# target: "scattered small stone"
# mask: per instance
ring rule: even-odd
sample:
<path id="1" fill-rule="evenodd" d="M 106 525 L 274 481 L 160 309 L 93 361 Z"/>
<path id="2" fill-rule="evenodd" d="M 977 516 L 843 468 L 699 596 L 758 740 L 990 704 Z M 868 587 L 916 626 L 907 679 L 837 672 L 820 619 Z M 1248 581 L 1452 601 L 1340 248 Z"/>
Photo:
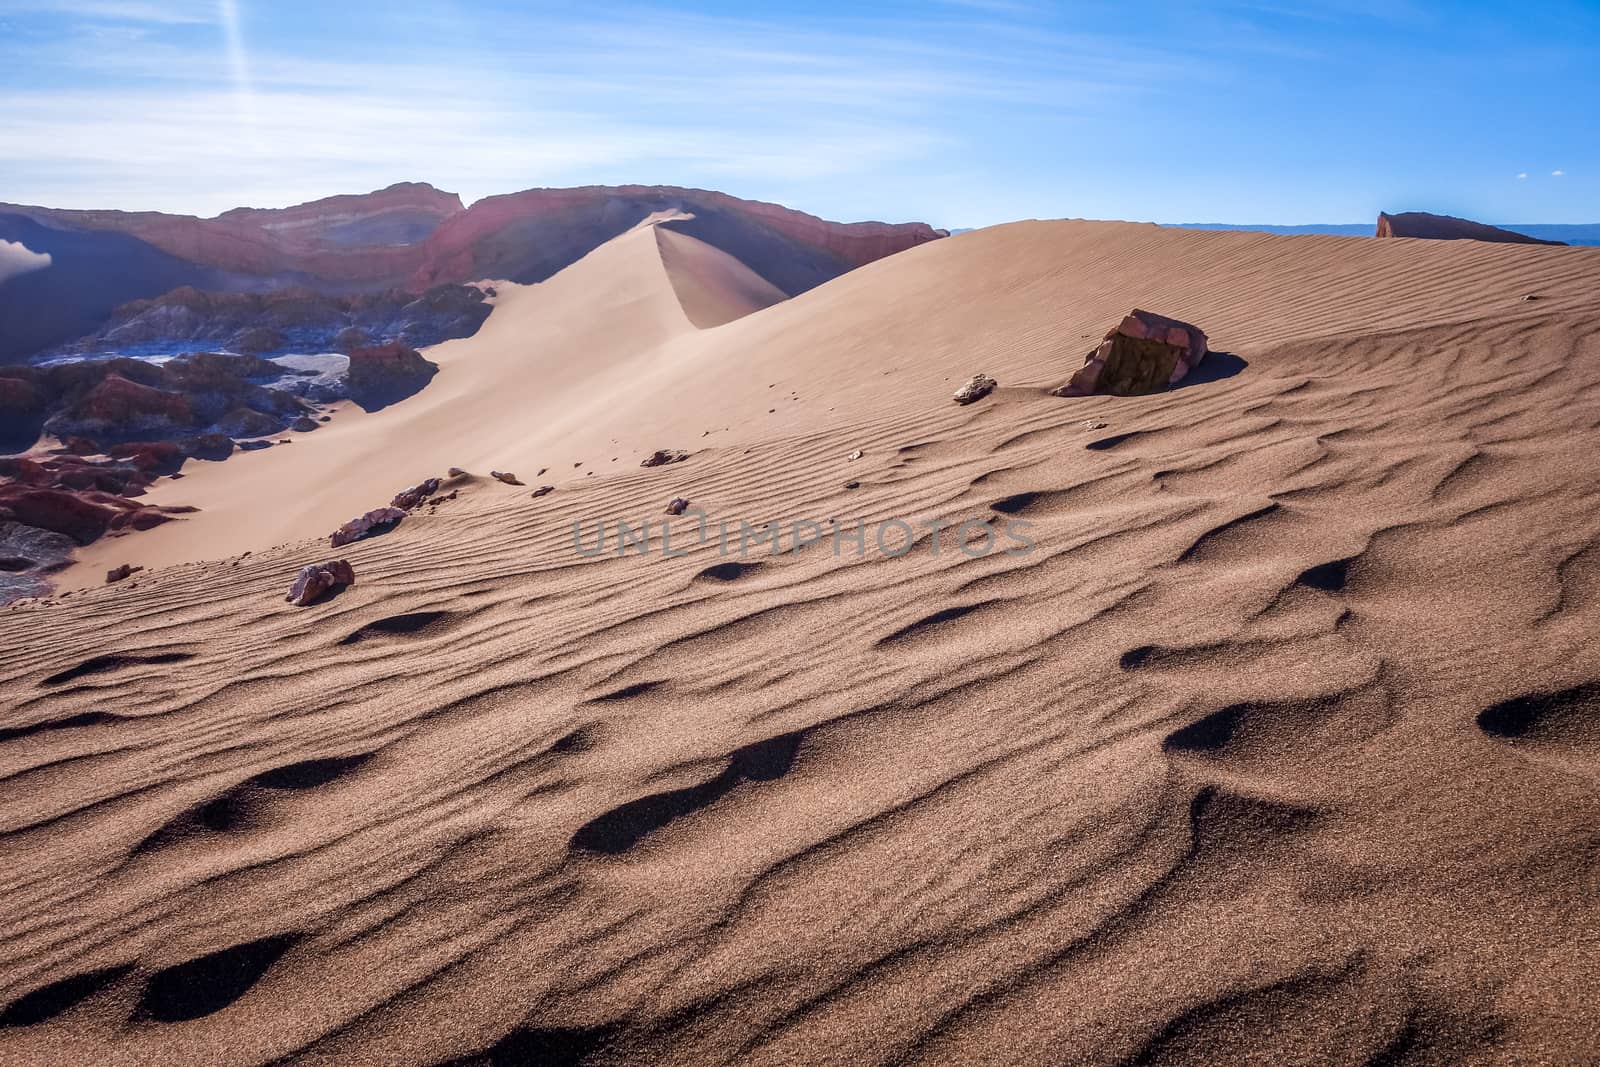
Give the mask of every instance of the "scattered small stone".
<path id="1" fill-rule="evenodd" d="M 578 461 L 573 464 L 574 469 L 580 468 L 582 465 L 582 461 Z"/>
<path id="2" fill-rule="evenodd" d="M 980 372 L 973 377 L 953 394 L 953 401 L 960 405 L 970 404 L 988 395 L 997 387 L 997 382 L 992 378 Z"/>
<path id="3" fill-rule="evenodd" d="M 856 480 L 851 480 L 844 483 L 844 488 L 851 490 L 859 488 L 860 482 Z"/>
<path id="4" fill-rule="evenodd" d="M 302 416 L 291 422 L 290 429 L 298 432 L 308 432 L 313 431 L 319 428 L 319 423 L 307 416 Z"/>
<path id="5" fill-rule="evenodd" d="M 650 468 L 684 461 L 689 458 L 687 453 L 676 450 L 661 449 L 656 451 L 650 456 L 641 462 L 640 467 Z"/>
<path id="6" fill-rule="evenodd" d="M 441 483 L 439 478 L 428 478 L 422 482 L 403 490 L 395 496 L 391 502 L 392 507 L 408 511 L 416 507 L 438 490 Z"/>
<path id="7" fill-rule="evenodd" d="M 352 566 L 345 560 L 341 559 L 308 565 L 301 569 L 285 599 L 296 606 L 306 606 L 313 603 L 325 593 L 334 588 L 355 585 L 355 576 Z"/>
<path id="8" fill-rule="evenodd" d="M 538 498 L 553 492 L 555 487 L 551 485 L 542 485 L 536 489 L 531 493 L 531 497 Z"/>
<path id="9" fill-rule="evenodd" d="M 775 408 L 771 408 L 770 410 L 769 408 L 769 414 L 771 413 L 775 413 L 776 409 Z"/>
<path id="10" fill-rule="evenodd" d="M 508 485 L 520 486 L 524 484 L 518 479 L 514 473 L 497 471 L 490 471 L 490 476 Z"/>
<path id="11" fill-rule="evenodd" d="M 125 563 L 109 570 L 106 575 L 106 584 L 112 584 L 123 580 L 129 577 L 134 573 L 143 570 L 142 566 L 133 565 Z"/>
<path id="12" fill-rule="evenodd" d="M 327 423 L 332 421 L 332 417 L 328 415 L 321 415 L 318 421 L 322 423 Z"/>
<path id="13" fill-rule="evenodd" d="M 1535 301 L 1542 298 L 1537 294 L 1528 294 L 1520 298 L 1524 301 Z"/>
<path id="14" fill-rule="evenodd" d="M 546 472 L 548 468 L 541 467 L 536 473 L 536 476 L 541 476 Z"/>
<path id="15" fill-rule="evenodd" d="M 666 507 L 665 512 L 670 515 L 681 515 L 688 507 L 690 502 L 687 498 L 677 497 L 672 499 Z"/>
<path id="16" fill-rule="evenodd" d="M 454 478 L 467 475 L 468 472 L 461 468 L 453 466 L 447 470 L 447 476 Z"/>
<path id="17" fill-rule="evenodd" d="M 854 450 L 847 457 L 849 461 L 854 461 L 862 458 L 864 454 L 862 450 Z"/>
<path id="18" fill-rule="evenodd" d="M 346 522 L 330 536 L 331 547 L 339 547 L 394 528 L 406 516 L 406 512 L 396 507 L 391 506 L 372 510 L 359 517 Z"/>
<path id="19" fill-rule="evenodd" d="M 1107 424 L 1105 422 L 1096 420 L 1085 420 L 1082 427 L 1087 430 L 1097 430 L 1106 428 Z"/>

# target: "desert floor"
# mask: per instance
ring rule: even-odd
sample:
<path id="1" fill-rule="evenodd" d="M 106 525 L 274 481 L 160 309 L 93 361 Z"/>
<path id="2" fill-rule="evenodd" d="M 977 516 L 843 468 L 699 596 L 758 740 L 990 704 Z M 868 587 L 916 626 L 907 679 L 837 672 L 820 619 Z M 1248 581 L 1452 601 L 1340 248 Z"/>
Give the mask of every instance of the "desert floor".
<path id="1" fill-rule="evenodd" d="M 1600 252 L 1585 249 L 1170 230 L 1129 224 L 1035 221 L 964 234 L 879 261 L 789 301 L 736 261 L 669 229 L 642 225 L 539 286 L 505 286 L 479 335 L 428 350 L 442 371 L 421 395 L 371 415 L 350 409 L 293 444 L 190 468 L 150 499 L 201 507 L 191 518 L 90 548 L 57 597 L 0 612 L 0 1062 L 20 1064 L 1442 1064 L 1591 1062 L 1600 1032 Z M 1099 335 L 1135 305 L 1198 323 L 1216 350 L 1197 376 L 1167 394 L 1138 398 L 1051 398 Z M 794 552 L 723 555 L 692 514 L 671 520 L 673 556 L 661 551 L 662 508 L 677 495 L 718 523 L 922 523 L 904 556 L 827 539 Z M 391 533 L 332 552 L 328 531 L 451 465 L 469 470 Z M 301 565 L 346 557 L 358 584 L 307 609 L 282 598 Z M 580 554 L 573 525 L 651 523 L 650 552 Z M 1001 381 L 991 398 L 958 408 L 949 393 L 977 370 Z M 151 568 L 113 587 L 99 577 L 121 561 Z M 686 462 L 640 469 L 656 448 L 688 450 Z M 1004 539 L 1024 521 L 1031 552 Z"/>

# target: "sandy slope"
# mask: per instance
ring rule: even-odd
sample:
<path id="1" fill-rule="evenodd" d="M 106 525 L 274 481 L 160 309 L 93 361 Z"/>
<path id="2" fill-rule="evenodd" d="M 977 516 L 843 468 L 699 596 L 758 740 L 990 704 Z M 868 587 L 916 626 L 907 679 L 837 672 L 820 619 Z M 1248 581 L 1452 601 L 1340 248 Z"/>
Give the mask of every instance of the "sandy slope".
<path id="1" fill-rule="evenodd" d="M 0 1004 L 0 1059 L 7 1062 L 726 1063 L 1583 1063 L 1597 1043 L 1596 829 L 1600 811 L 1600 474 L 1600 254 L 1576 249 L 1182 231 L 1112 224 L 1026 223 L 963 235 L 875 263 L 796 299 L 699 331 L 764 299 L 737 267 L 666 231 L 635 230 L 539 287 L 510 288 L 479 337 L 434 349 L 443 371 L 420 396 L 372 417 L 350 413 L 295 446 L 238 458 L 162 490 L 207 510 L 116 546 L 120 557 L 158 561 L 259 549 L 243 561 L 170 566 L 134 583 L 0 614 Z M 571 545 L 574 518 L 652 517 L 679 491 L 717 519 L 1028 520 L 1036 550 L 1023 556 L 918 549 L 902 560 L 810 549 L 730 566 L 711 545 L 679 558 L 580 558 Z M 1210 379 L 1152 398 L 1057 400 L 1043 394 L 1078 365 L 1089 338 L 1134 304 L 1199 321 L 1225 353 Z M 559 474 L 551 497 L 471 478 L 458 498 L 348 552 L 361 584 L 317 608 L 291 609 L 280 593 L 332 524 L 449 465 Z M 979 368 L 1001 378 L 1001 392 L 970 409 L 948 404 L 954 383 Z M 636 457 L 656 447 L 700 448 L 687 464 L 639 471 Z"/>

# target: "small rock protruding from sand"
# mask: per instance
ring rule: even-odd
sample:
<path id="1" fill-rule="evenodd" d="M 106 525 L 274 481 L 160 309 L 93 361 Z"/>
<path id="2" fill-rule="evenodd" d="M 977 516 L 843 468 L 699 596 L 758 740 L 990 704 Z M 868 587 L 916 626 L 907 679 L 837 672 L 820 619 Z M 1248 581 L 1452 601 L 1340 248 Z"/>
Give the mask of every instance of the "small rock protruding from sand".
<path id="1" fill-rule="evenodd" d="M 542 485 L 534 490 L 530 495 L 534 498 L 539 498 L 553 492 L 555 487 L 552 485 Z"/>
<path id="2" fill-rule="evenodd" d="M 843 487 L 848 490 L 859 488 L 860 482 L 856 480 L 852 480 L 845 482 Z"/>
<path id="3" fill-rule="evenodd" d="M 134 573 L 143 570 L 143 567 L 125 563 L 109 570 L 106 575 L 106 584 L 112 584 L 123 580 L 129 577 Z"/>
<path id="4" fill-rule="evenodd" d="M 453 466 L 447 469 L 447 476 L 453 478 L 465 476 L 469 473 L 461 468 Z"/>
<path id="5" fill-rule="evenodd" d="M 355 575 L 352 567 L 346 560 L 340 559 L 309 565 L 301 569 L 285 599 L 296 606 L 308 606 L 331 589 L 355 584 Z"/>
<path id="6" fill-rule="evenodd" d="M 439 478 L 434 477 L 425 480 L 398 493 L 391 501 L 392 507 L 408 511 L 419 505 L 439 489 L 441 482 Z"/>
<path id="7" fill-rule="evenodd" d="M 510 472 L 495 471 L 491 470 L 490 476 L 508 485 L 520 486 L 524 484 L 519 480 L 515 474 Z"/>
<path id="8" fill-rule="evenodd" d="M 1526 294 L 1521 298 L 1523 302 L 1532 301 L 1536 301 L 1542 298 L 1538 294 Z"/>
<path id="9" fill-rule="evenodd" d="M 346 522 L 330 536 L 331 547 L 339 547 L 391 529 L 407 516 L 405 511 L 391 506 L 372 510 L 359 517 Z"/>
<path id="10" fill-rule="evenodd" d="M 1107 424 L 1102 421 L 1091 419 L 1084 421 L 1082 425 L 1085 430 L 1097 430 L 1106 428 Z"/>
<path id="11" fill-rule="evenodd" d="M 542 467 L 536 472 L 536 477 L 541 476 L 547 472 L 548 468 Z"/>
<path id="12" fill-rule="evenodd" d="M 665 510 L 665 513 L 674 516 L 683 514 L 688 507 L 690 502 L 687 498 L 681 497 L 675 497 L 670 501 Z"/>
<path id="13" fill-rule="evenodd" d="M 854 461 L 862 458 L 864 454 L 863 451 L 858 449 L 851 452 L 847 458 L 850 461 Z"/>
<path id="14" fill-rule="evenodd" d="M 679 450 L 659 449 L 641 462 L 640 466 L 646 468 L 656 467 L 684 461 L 688 459 L 688 454 Z"/>
<path id="15" fill-rule="evenodd" d="M 953 394 L 953 401 L 960 405 L 970 404 L 990 394 L 997 386 L 996 380 L 979 371 Z"/>

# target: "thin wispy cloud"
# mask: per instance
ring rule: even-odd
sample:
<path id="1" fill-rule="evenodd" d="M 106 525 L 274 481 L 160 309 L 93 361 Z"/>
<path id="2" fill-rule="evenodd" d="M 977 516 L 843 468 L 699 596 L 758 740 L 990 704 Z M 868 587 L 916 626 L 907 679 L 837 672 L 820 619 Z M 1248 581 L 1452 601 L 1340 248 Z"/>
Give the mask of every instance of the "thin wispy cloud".
<path id="1" fill-rule="evenodd" d="M 1588 23 L 1568 9 L 1440 21 L 1429 6 L 1407 0 L 1232 0 L 1198 6 L 1174 0 L 954 0 L 774 1 L 737 8 L 717 0 L 634 0 L 575 8 L 552 0 L 424 0 L 399 6 L 366 0 L 0 0 L 0 201 L 214 213 L 242 203 L 271 206 L 410 180 L 427 180 L 471 199 L 530 186 L 638 182 L 714 186 L 839 217 L 913 218 L 958 226 L 1046 215 L 1263 221 L 1361 221 L 1401 199 L 1492 219 L 1518 205 L 1484 206 L 1485 175 L 1510 173 L 1552 213 L 1559 197 L 1576 204 L 1594 150 L 1570 133 L 1582 123 L 1553 121 L 1531 130 L 1521 116 L 1563 114 L 1588 86 L 1521 75 L 1531 61 L 1547 71 L 1550 34 L 1582 35 Z M 1524 131 L 1514 148 L 1475 144 L 1458 131 L 1475 122 Z M 1519 169 L 1527 157 L 1566 158 L 1575 177 L 1540 184 Z M 1451 67 L 1447 57 L 1467 39 L 1500 41 L 1492 52 Z M 1414 131 L 1402 144 L 1371 137 L 1375 122 Z M 1415 72 L 1428 71 L 1430 93 L 1414 92 Z"/>

